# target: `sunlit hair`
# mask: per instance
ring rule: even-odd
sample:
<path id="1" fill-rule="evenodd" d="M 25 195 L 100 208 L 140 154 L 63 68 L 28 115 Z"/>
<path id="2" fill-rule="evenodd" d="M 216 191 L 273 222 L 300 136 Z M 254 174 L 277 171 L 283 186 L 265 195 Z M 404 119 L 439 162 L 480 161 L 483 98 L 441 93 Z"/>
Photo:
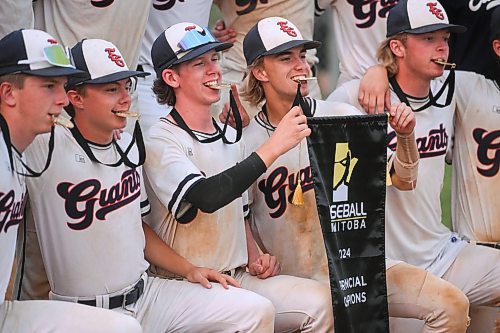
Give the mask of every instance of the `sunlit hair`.
<path id="1" fill-rule="evenodd" d="M 256 106 L 260 103 L 265 99 L 265 95 L 264 90 L 261 83 L 253 74 L 252 70 L 263 66 L 263 57 L 259 57 L 250 65 L 248 66 L 246 76 L 243 82 L 243 88 L 240 93 L 240 97 L 247 101 L 251 104 Z"/>
<path id="2" fill-rule="evenodd" d="M 408 36 L 405 32 L 400 34 L 396 35 L 384 40 L 377 49 L 376 56 L 380 64 L 381 64 L 385 67 L 387 71 L 389 76 L 393 76 L 397 74 L 398 70 L 398 65 L 396 59 L 396 57 L 392 51 L 390 47 L 390 42 L 393 40 L 399 40 L 405 45 Z"/>

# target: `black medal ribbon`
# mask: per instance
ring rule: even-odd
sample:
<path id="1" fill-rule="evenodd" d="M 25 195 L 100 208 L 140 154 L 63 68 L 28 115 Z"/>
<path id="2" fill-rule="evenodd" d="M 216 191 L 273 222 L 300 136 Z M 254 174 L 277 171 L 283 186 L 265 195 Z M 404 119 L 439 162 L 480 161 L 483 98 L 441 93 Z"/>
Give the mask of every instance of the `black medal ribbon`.
<path id="1" fill-rule="evenodd" d="M 300 81 L 298 84 L 296 95 L 292 104 L 292 108 L 296 106 L 300 106 L 302 110 L 304 115 L 309 118 L 313 116 L 312 113 L 310 105 L 305 101 L 301 94 L 300 90 L 301 86 Z M 266 103 L 265 105 L 264 103 L 261 108 L 262 113 L 263 113 L 266 118 L 268 125 L 275 129 L 275 128 L 271 123 L 268 116 Z"/>
<path id="2" fill-rule="evenodd" d="M 51 161 L 54 148 L 54 126 L 52 126 L 51 131 L 50 137 L 48 145 L 49 149 L 47 159 L 44 168 L 40 171 L 35 171 L 28 166 L 24 161 L 20 160 L 24 168 L 26 169 L 27 173 L 23 173 L 18 171 L 15 172 L 23 176 L 30 177 L 38 177 L 46 171 L 49 166 Z M 3 137 L 6 144 L 9 157 L 9 161 L 11 166 L 11 170 L 14 172 L 15 168 L 14 167 L 12 149 L 12 145 L 10 137 L 10 132 L 8 128 L 8 125 L 3 116 L 0 113 L 0 128 L 2 132 Z"/>
<path id="3" fill-rule="evenodd" d="M 436 106 L 440 108 L 448 106 L 451 102 L 453 97 L 455 86 L 455 73 L 454 69 L 450 69 L 450 71 L 441 88 L 434 96 L 430 90 L 429 92 L 429 101 L 422 106 L 416 109 L 411 108 L 416 112 L 424 110 L 431 106 Z M 408 95 L 404 93 L 396 80 L 394 76 L 389 78 L 389 82 L 393 88 L 394 91 L 400 100 L 402 102 L 411 107 L 411 105 L 408 99 Z M 437 102 L 445 91 L 448 86 L 448 90 L 445 102 L 444 104 L 440 104 Z"/>
<path id="4" fill-rule="evenodd" d="M 220 139 L 226 144 L 233 144 L 237 142 L 241 139 L 242 133 L 242 121 L 241 116 L 234 97 L 231 90 L 230 93 L 230 109 L 227 116 L 222 129 L 218 125 L 216 121 L 212 118 L 213 125 L 216 129 L 217 134 L 211 137 L 204 139 L 199 139 L 189 127 L 185 122 L 182 117 L 174 107 L 171 111 L 170 114 L 178 126 L 188 133 L 192 138 L 201 143 L 209 143 L 214 142 Z M 226 133 L 228 125 L 228 121 L 232 110 L 236 125 L 236 137 L 233 142 L 229 141 L 226 137 Z"/>
<path id="5" fill-rule="evenodd" d="M 100 161 L 96 158 L 88 144 L 76 125 L 70 130 L 74 138 L 90 159 L 91 161 L 107 166 L 111 167 L 115 167 L 120 166 L 122 163 L 131 168 L 135 168 L 140 166 L 144 164 L 146 156 L 146 152 L 143 138 L 142 133 L 140 126 L 139 121 L 136 121 L 135 125 L 132 140 L 124 152 L 114 139 L 113 139 L 112 143 L 120 156 L 120 158 L 117 162 L 108 164 Z M 130 151 L 134 145 L 137 145 L 139 158 L 137 163 L 132 162 L 128 157 Z"/>
<path id="6" fill-rule="evenodd" d="M 308 118 L 308 125 L 313 133 L 307 138 L 309 156 L 318 212 L 328 259 L 329 270 L 335 321 L 335 332 L 350 333 L 389 333 L 389 326 L 385 266 L 385 216 L 387 141 L 387 115 L 368 115 L 366 116 L 349 116 Z"/>

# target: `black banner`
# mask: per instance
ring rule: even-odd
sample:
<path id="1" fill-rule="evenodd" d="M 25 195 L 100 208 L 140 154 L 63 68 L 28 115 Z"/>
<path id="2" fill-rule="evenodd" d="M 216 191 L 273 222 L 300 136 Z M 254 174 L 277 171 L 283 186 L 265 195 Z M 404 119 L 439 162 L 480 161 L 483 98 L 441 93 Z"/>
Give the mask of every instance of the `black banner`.
<path id="1" fill-rule="evenodd" d="M 312 132 L 308 140 L 309 155 L 314 182 L 317 206 L 327 252 L 335 320 L 335 333 L 388 333 L 389 327 L 385 272 L 385 210 L 387 146 L 387 116 L 383 115 L 317 118 L 308 118 L 308 124 Z"/>

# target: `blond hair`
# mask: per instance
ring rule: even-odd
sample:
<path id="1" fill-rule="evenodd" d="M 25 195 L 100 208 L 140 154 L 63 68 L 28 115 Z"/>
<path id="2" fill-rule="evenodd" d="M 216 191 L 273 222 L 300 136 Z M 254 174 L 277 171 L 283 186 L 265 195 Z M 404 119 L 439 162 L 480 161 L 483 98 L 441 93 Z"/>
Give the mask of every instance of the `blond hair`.
<path id="1" fill-rule="evenodd" d="M 254 69 L 263 66 L 263 57 L 258 57 L 260 58 L 255 59 L 253 63 L 247 67 L 247 71 L 243 83 L 243 88 L 240 93 L 240 97 L 247 101 L 251 104 L 256 106 L 260 103 L 265 99 L 265 95 L 264 90 L 261 83 L 254 75 L 252 71 Z"/>
<path id="2" fill-rule="evenodd" d="M 397 64 L 396 57 L 390 47 L 390 41 L 395 40 L 401 41 L 404 45 L 408 37 L 406 33 L 402 33 L 386 39 L 381 43 L 377 49 L 376 56 L 380 64 L 381 64 L 385 67 L 387 71 L 389 76 L 393 76 L 397 74 L 399 69 Z"/>

